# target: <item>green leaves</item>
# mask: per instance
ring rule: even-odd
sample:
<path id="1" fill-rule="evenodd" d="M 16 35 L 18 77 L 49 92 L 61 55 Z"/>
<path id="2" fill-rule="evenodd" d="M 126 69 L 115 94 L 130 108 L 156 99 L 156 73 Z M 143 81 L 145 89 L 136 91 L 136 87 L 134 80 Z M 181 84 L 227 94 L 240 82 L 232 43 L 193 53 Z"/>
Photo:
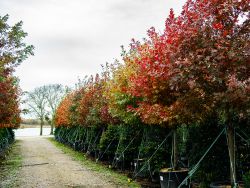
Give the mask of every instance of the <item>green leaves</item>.
<path id="1" fill-rule="evenodd" d="M 6 15 L 2 17 L 0 15 L 0 30 L 1 34 L 0 41 L 0 46 L 1 50 L 0 59 L 2 66 L 14 67 L 18 65 L 26 59 L 29 55 L 33 55 L 34 46 L 30 45 L 28 45 L 24 42 L 23 41 L 24 39 L 27 35 L 27 33 L 22 30 L 22 28 L 23 22 L 21 21 L 17 23 L 13 26 L 9 26 L 7 22 L 9 17 L 10 16 Z"/>
<path id="2" fill-rule="evenodd" d="M 10 16 L 6 15 L 2 17 L 0 15 L 0 95 L 0 127 L 15 127 L 19 126 L 20 120 L 19 100 L 20 90 L 18 86 L 19 80 L 11 74 L 14 72 L 14 68 L 26 59 L 29 55 L 33 55 L 33 51 L 34 47 L 23 42 L 24 38 L 28 35 L 22 29 L 22 22 L 19 22 L 13 26 L 9 26 L 7 22 L 9 17 Z"/>

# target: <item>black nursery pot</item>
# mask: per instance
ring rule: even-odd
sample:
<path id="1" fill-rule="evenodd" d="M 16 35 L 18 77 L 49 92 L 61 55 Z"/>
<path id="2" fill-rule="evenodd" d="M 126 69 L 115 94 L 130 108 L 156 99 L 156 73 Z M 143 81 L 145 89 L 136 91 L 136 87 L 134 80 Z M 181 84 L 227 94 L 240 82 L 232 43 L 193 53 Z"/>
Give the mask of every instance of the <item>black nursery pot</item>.
<path id="1" fill-rule="evenodd" d="M 213 182 L 210 184 L 210 188 L 231 188 L 230 182 Z"/>
<path id="2" fill-rule="evenodd" d="M 161 169 L 160 173 L 159 171 L 160 179 L 161 188 L 177 188 L 188 175 L 188 169 L 172 170 L 173 169 L 164 168 L 166 169 Z M 184 188 L 188 188 L 189 186 L 189 181 L 187 181 L 182 187 Z"/>
<path id="3" fill-rule="evenodd" d="M 210 188 L 231 188 L 231 183 L 227 181 L 219 181 L 217 182 L 213 182 L 210 184 Z M 240 188 L 243 188 L 244 187 L 243 182 L 238 182 L 238 186 L 236 187 Z"/>

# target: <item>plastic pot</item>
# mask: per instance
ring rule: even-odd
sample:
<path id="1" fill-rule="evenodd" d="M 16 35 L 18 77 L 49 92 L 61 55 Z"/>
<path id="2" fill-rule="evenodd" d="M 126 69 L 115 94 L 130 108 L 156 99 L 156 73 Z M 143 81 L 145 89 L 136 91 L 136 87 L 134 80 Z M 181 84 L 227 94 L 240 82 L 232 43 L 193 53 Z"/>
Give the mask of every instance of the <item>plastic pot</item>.
<path id="1" fill-rule="evenodd" d="M 160 180 L 161 188 L 177 188 L 183 181 L 188 175 L 188 169 L 172 170 L 174 169 L 168 168 L 163 168 L 165 169 L 161 169 L 159 173 L 160 177 Z M 181 187 L 185 188 L 189 187 L 189 181 L 188 181 Z"/>
<path id="2" fill-rule="evenodd" d="M 219 181 L 217 182 L 213 182 L 210 184 L 210 188 L 231 188 L 231 183 L 227 181 Z M 241 181 L 238 185 L 238 188 L 243 188 L 244 187 Z"/>

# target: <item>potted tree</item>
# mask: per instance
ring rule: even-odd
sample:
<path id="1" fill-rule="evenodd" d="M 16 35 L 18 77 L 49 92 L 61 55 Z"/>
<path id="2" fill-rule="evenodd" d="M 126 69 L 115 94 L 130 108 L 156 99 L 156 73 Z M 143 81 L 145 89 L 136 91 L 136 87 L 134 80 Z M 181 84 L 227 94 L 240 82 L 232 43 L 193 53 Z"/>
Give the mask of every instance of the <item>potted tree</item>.
<path id="1" fill-rule="evenodd" d="M 171 128 L 173 133 L 173 156 L 172 167 L 164 170 L 161 172 L 172 178 L 172 173 L 179 177 L 179 183 L 177 179 L 173 180 L 176 187 L 187 174 L 188 170 L 179 168 L 178 165 L 178 159 L 177 136 L 176 131 L 178 126 L 192 121 L 186 117 L 191 114 L 186 112 L 188 104 L 183 103 L 183 95 L 187 84 L 183 84 L 177 89 L 173 82 L 178 76 L 175 72 L 171 72 L 172 55 L 174 51 L 173 47 L 170 41 L 170 37 L 168 32 L 165 32 L 163 36 L 157 33 L 153 27 L 148 32 L 149 38 L 144 40 L 143 43 L 133 40 L 131 44 L 131 48 L 129 52 L 124 54 L 124 60 L 126 65 L 133 68 L 133 70 L 127 78 L 127 86 L 126 91 L 128 95 L 139 99 L 132 105 L 128 105 L 127 108 L 129 112 L 133 112 L 135 115 L 139 116 L 142 122 L 150 126 L 162 126 Z M 168 22 L 173 22 L 175 21 L 172 10 Z M 165 178 L 162 178 L 162 186 L 169 186 L 165 184 Z M 170 182 L 169 178 L 166 182 Z"/>
<path id="2" fill-rule="evenodd" d="M 188 1 L 184 7 L 182 13 L 174 23 L 177 25 L 178 34 L 176 38 L 178 49 L 175 55 L 175 61 L 173 70 L 181 76 L 174 80 L 174 84 L 178 87 L 184 83 L 188 83 L 186 93 L 190 93 L 191 98 L 185 95 L 184 100 L 189 101 L 199 101 L 198 107 L 203 107 L 207 117 L 208 112 L 216 112 L 220 120 L 226 127 L 226 131 L 228 148 L 230 161 L 229 166 L 231 174 L 230 183 L 232 187 L 236 187 L 237 181 L 235 159 L 235 141 L 234 136 L 236 127 L 242 119 L 249 117 L 249 74 L 245 74 L 250 71 L 249 62 L 249 53 L 247 53 L 249 38 L 247 33 L 249 33 L 249 17 L 245 16 L 249 13 L 249 4 L 246 0 L 239 3 L 235 1 L 231 2 L 215 0 L 217 1 Z M 244 17 L 243 21 L 239 21 L 240 17 Z M 175 28 L 171 27 L 171 33 Z M 204 115 L 201 119 L 207 118 Z"/>

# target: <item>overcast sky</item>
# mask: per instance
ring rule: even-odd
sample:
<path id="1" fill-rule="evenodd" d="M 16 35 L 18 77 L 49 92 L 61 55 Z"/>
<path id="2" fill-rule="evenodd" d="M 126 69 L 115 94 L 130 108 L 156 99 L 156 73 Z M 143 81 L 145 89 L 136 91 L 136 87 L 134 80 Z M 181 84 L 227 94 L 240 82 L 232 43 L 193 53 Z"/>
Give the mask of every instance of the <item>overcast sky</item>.
<path id="1" fill-rule="evenodd" d="M 0 0 L 0 10 L 1 16 L 8 14 L 10 15 L 9 23 L 12 24 L 21 20 L 24 22 L 23 29 L 28 33 L 27 42 L 35 46 L 35 56 L 31 57 L 24 62 L 17 68 L 16 75 L 19 76 L 21 88 L 26 91 L 29 91 L 36 87 L 47 84 L 59 83 L 65 85 L 73 86 L 77 81 L 77 77 L 82 78 L 86 75 L 95 74 L 101 70 L 100 65 L 106 62 L 111 62 L 120 57 L 120 46 L 123 45 L 127 48 L 132 38 L 139 39 L 146 37 L 146 32 L 151 26 L 155 27 L 157 31 L 163 31 L 165 19 L 168 15 L 170 8 L 173 8 L 178 15 L 185 0 Z"/>

